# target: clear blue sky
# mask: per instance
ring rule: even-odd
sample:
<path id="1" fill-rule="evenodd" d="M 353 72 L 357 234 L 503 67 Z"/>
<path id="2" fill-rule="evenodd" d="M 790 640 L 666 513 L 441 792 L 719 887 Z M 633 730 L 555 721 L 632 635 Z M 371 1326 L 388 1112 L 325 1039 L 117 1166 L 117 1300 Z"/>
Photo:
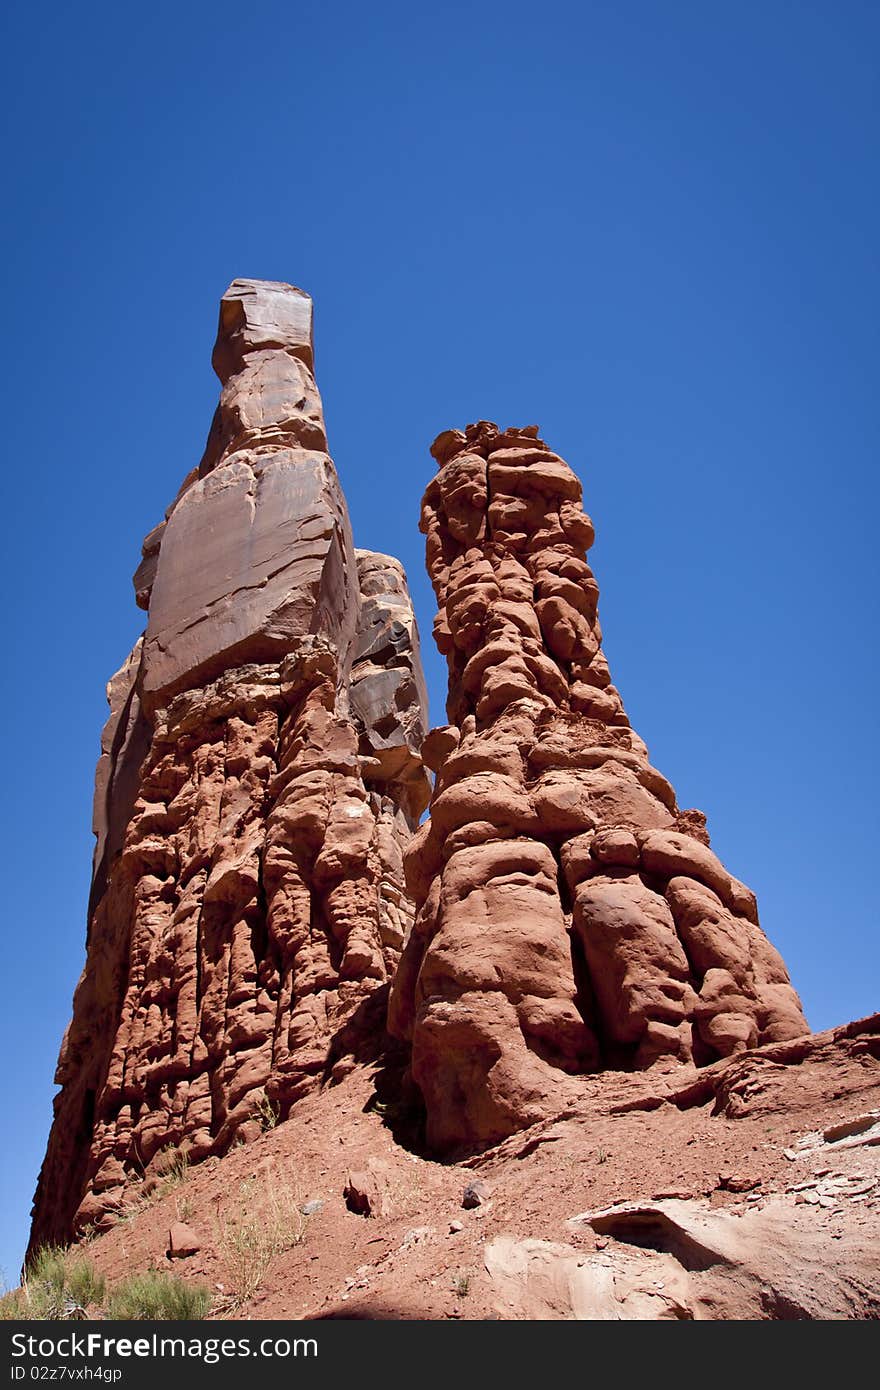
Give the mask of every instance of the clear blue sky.
<path id="1" fill-rule="evenodd" d="M 10 136 L 4 159 L 3 338 L 7 499 L 4 543 L 5 903 L 2 1022 L 4 1128 L 0 1264 L 14 1280 L 50 1119 L 53 1067 L 82 960 L 91 847 L 91 786 L 107 681 L 141 629 L 130 582 L 141 542 L 200 455 L 218 390 L 209 365 L 219 296 L 235 275 L 293 280 L 317 300 L 317 375 L 358 545 L 394 551 L 408 566 L 422 627 L 435 722 L 443 722 L 444 670 L 429 641 L 433 608 L 416 521 L 434 434 L 477 418 L 536 423 L 580 474 L 599 537 L 593 552 L 609 661 L 634 723 L 686 805 L 706 809 L 716 851 L 758 892 L 764 926 L 785 955 L 813 1027 L 827 1027 L 878 1008 L 876 627 L 878 228 L 877 5 L 856 0 L 701 2 L 392 4 L 181 3 L 135 7 L 97 2 L 9 8 L 1 60 Z"/>

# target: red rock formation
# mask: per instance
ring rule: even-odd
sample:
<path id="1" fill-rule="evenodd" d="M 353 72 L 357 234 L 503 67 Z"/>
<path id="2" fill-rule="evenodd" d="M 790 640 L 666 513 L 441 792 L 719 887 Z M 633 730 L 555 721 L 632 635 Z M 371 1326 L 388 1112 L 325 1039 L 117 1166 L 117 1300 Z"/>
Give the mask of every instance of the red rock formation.
<path id="1" fill-rule="evenodd" d="M 107 689 L 111 709 L 97 771 L 94 824 L 97 840 L 85 966 L 58 1064 L 55 1118 L 35 1200 L 32 1244 L 67 1239 L 73 1230 L 109 1224 L 131 1183 L 156 1172 L 178 1148 L 193 1162 L 255 1136 L 333 1069 L 344 1073 L 347 1052 L 370 1022 L 368 1000 L 395 967 L 412 916 L 403 881 L 402 851 L 427 801 L 429 786 L 419 755 L 426 706 L 415 622 L 402 569 L 394 559 L 353 548 L 346 506 L 326 444 L 320 399 L 312 372 L 311 300 L 291 285 L 236 280 L 223 298 L 214 363 L 223 388 L 202 463 L 186 480 L 162 525 L 148 535 L 135 581 L 138 602 L 149 611 L 146 633 Z"/>
<path id="2" fill-rule="evenodd" d="M 571 469 L 538 438 L 534 427 L 506 432 L 485 422 L 439 436 L 432 449 L 440 469 L 425 493 L 422 515 L 429 571 L 440 606 L 434 634 L 449 663 L 449 726 L 427 735 L 422 755 L 437 774 L 430 815 L 406 851 L 407 880 L 419 911 L 391 992 L 390 1031 L 412 1043 L 412 1073 L 427 1103 L 429 1142 L 439 1151 L 485 1144 L 562 1107 L 581 1073 L 683 1062 L 706 1063 L 755 1045 L 797 1037 L 808 1029 L 782 960 L 759 928 L 755 897 L 712 853 L 701 812 L 678 810 L 672 786 L 650 763 L 645 745 L 631 728 L 602 652 L 595 580 L 585 558 L 594 530 L 581 505 L 581 485 Z"/>

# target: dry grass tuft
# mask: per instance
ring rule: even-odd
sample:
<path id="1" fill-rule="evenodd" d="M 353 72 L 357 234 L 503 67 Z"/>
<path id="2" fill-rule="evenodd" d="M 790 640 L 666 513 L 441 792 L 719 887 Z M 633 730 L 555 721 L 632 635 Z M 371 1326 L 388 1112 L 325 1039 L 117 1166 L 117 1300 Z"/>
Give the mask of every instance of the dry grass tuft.
<path id="1" fill-rule="evenodd" d="M 301 1211 L 299 1192 L 276 1178 L 274 1172 L 259 1184 L 254 1178 L 240 1183 L 236 1200 L 217 1211 L 218 1247 L 223 1257 L 231 1290 L 222 1311 L 233 1311 L 249 1301 L 260 1287 L 274 1257 L 301 1243 L 305 1238 L 307 1219 Z"/>

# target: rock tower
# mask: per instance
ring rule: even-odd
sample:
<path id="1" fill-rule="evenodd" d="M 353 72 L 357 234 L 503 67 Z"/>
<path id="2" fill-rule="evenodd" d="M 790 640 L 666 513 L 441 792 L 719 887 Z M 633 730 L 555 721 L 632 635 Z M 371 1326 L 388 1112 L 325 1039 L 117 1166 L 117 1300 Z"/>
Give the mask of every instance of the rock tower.
<path id="1" fill-rule="evenodd" d="M 580 1074 L 681 1063 L 701 1065 L 760 1043 L 789 1039 L 809 1031 L 782 960 L 759 927 L 755 897 L 712 853 L 702 813 L 678 808 L 673 787 L 650 762 L 645 744 L 632 729 L 602 653 L 597 584 L 585 557 L 595 535 L 581 504 L 581 485 L 569 466 L 542 442 L 535 427 L 506 430 L 485 422 L 439 436 L 431 450 L 440 468 L 424 495 L 421 527 L 427 538 L 427 564 L 439 605 L 434 635 L 449 664 L 448 726 L 429 733 L 421 753 L 437 776 L 429 816 L 406 853 L 406 874 L 418 914 L 392 986 L 389 1020 L 392 1032 L 412 1045 L 412 1074 L 426 1102 L 428 1142 L 440 1151 L 484 1145 L 563 1106 Z"/>
<path id="2" fill-rule="evenodd" d="M 223 386 L 204 455 L 144 547 L 135 582 L 137 602 L 149 612 L 145 634 L 107 688 L 111 713 L 103 734 L 94 801 L 95 854 L 86 961 L 58 1064 L 54 1121 L 35 1199 L 32 1246 L 111 1222 L 131 1187 L 182 1149 L 191 1163 L 251 1138 L 337 1067 L 365 1033 L 383 1027 L 368 1001 L 394 969 L 410 925 L 401 854 L 428 800 L 429 782 L 418 755 L 427 709 L 416 626 L 402 567 L 391 557 L 354 549 L 346 505 L 327 444 L 313 364 L 311 299 L 289 284 L 236 280 L 223 297 L 213 363 Z"/>

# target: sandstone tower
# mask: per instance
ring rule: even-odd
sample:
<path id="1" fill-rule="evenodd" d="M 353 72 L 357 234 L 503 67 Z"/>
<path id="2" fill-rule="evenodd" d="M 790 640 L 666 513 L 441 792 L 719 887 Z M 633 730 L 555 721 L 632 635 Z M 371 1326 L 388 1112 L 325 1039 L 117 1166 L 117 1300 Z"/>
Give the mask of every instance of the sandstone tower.
<path id="1" fill-rule="evenodd" d="M 130 1185 L 182 1146 L 192 1162 L 257 1135 L 267 1106 L 280 1115 L 343 1058 L 357 1030 L 378 1025 L 360 1008 L 395 966 L 410 924 L 400 855 L 427 801 L 429 785 L 418 754 L 427 710 L 416 626 L 402 567 L 391 557 L 354 549 L 347 510 L 328 448 L 313 366 L 311 299 L 293 286 L 238 279 L 223 297 L 213 362 L 223 387 L 204 456 L 148 539 L 134 580 L 138 603 L 149 611 L 145 634 L 108 687 L 111 715 L 103 733 L 94 802 L 95 855 L 86 962 L 58 1063 L 55 1117 L 35 1199 L 32 1244 L 69 1238 L 73 1231 L 111 1221 Z"/>
<path id="2" fill-rule="evenodd" d="M 427 563 L 439 605 L 434 634 L 449 663 L 448 727 L 429 733 L 422 756 L 437 775 L 429 816 L 406 852 L 407 879 L 418 914 L 392 988 L 390 1027 L 412 1046 L 412 1074 L 426 1102 L 428 1142 L 439 1151 L 484 1144 L 563 1106 L 577 1074 L 678 1062 L 699 1065 L 761 1043 L 797 1037 L 808 1029 L 782 960 L 760 930 L 754 895 L 712 853 L 702 813 L 678 809 L 673 787 L 650 762 L 645 744 L 631 728 L 602 652 L 597 585 L 586 559 L 594 530 L 581 505 L 581 485 L 568 465 L 540 440 L 534 427 L 503 432 L 483 422 L 439 436 L 432 450 L 440 469 L 424 495 L 421 526 L 427 538 Z"/>

